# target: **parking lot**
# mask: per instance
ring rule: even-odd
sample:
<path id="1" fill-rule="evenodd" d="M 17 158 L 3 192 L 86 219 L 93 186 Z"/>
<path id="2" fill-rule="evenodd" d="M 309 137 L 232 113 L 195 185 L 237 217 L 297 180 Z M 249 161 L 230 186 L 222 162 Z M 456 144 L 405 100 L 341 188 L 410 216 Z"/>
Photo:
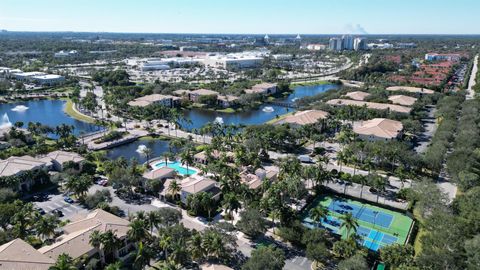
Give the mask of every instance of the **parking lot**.
<path id="1" fill-rule="evenodd" d="M 74 216 L 78 214 L 84 214 L 88 213 L 87 209 L 83 208 L 83 207 L 76 203 L 69 203 L 65 202 L 63 198 L 63 194 L 49 194 L 47 200 L 43 201 L 38 201 L 34 202 L 35 206 L 36 206 L 42 209 L 47 213 L 52 213 L 53 210 L 59 210 L 64 214 L 60 218 L 63 220 L 71 219 Z"/>

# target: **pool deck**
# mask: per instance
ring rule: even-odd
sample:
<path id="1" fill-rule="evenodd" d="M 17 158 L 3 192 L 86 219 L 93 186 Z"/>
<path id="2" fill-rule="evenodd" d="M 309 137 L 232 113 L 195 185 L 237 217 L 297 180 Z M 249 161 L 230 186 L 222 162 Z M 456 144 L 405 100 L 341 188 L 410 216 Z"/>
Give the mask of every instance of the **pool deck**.
<path id="1" fill-rule="evenodd" d="M 165 163 L 164 159 L 160 158 L 155 158 L 151 160 L 148 163 L 151 168 L 153 168 L 153 171 L 157 170 L 164 167 L 166 166 L 156 166 L 160 163 L 161 164 L 165 164 Z M 172 164 L 173 163 L 178 164 L 176 163 L 180 164 L 178 167 L 182 168 L 186 170 L 186 165 L 185 167 L 178 161 L 169 161 L 171 160 L 167 161 L 167 168 L 168 167 L 176 170 L 179 175 L 183 176 L 187 176 L 187 174 L 184 174 L 179 171 L 176 167 L 172 167 L 168 166 L 168 164 Z M 189 165 L 188 172 L 191 172 L 190 176 L 195 175 L 201 170 L 197 168 Z"/>

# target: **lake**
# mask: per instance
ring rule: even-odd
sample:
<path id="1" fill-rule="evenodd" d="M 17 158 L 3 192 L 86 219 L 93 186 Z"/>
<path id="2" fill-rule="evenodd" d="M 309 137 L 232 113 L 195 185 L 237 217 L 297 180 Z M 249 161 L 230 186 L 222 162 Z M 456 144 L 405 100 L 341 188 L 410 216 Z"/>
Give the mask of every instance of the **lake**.
<path id="1" fill-rule="evenodd" d="M 233 113 L 226 113 L 208 110 L 197 109 L 185 110 L 184 114 L 186 118 L 190 119 L 192 123 L 184 123 L 181 128 L 189 130 L 194 128 L 198 129 L 200 128 L 209 122 L 218 121 L 225 124 L 231 124 L 256 125 L 264 123 L 273 119 L 278 116 L 294 111 L 294 109 L 271 104 L 263 104 L 257 109 Z M 295 87 L 294 91 L 285 98 L 277 100 L 283 102 L 294 102 L 302 97 L 313 96 L 338 87 L 337 85 L 331 84 L 320 84 L 322 85 L 300 86 Z"/>
<path id="2" fill-rule="evenodd" d="M 112 149 L 107 150 L 107 158 L 112 159 L 116 159 L 120 157 L 124 157 L 128 160 L 135 158 L 137 159 L 139 163 L 143 163 L 147 161 L 146 157 L 141 154 L 141 148 L 146 147 L 152 150 L 152 155 L 148 158 L 160 157 L 165 152 L 169 150 L 169 141 L 165 141 L 165 140 L 145 138 L 126 144 L 118 146 Z"/>
<path id="3" fill-rule="evenodd" d="M 83 132 L 87 133 L 96 131 L 101 128 L 92 124 L 77 120 L 71 117 L 64 112 L 64 109 L 66 105 L 66 101 L 62 100 L 33 100 L 29 101 L 25 101 L 13 103 L 6 103 L 0 104 L 0 115 L 3 116 L 1 125 L 8 121 L 13 124 L 17 122 L 23 122 L 25 128 L 29 122 L 38 122 L 53 127 L 57 126 L 61 124 L 65 124 L 74 126 L 74 133 L 77 135 Z"/>

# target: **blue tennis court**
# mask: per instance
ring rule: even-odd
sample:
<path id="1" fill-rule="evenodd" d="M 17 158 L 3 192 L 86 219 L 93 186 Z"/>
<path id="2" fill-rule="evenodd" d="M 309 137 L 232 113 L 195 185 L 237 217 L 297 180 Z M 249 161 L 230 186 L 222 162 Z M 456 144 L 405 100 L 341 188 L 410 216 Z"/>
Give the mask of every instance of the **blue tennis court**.
<path id="1" fill-rule="evenodd" d="M 373 210 L 365 207 L 361 207 L 357 205 L 348 203 L 347 201 L 333 200 L 328 207 L 329 210 L 336 212 L 340 214 L 350 213 L 356 218 L 363 221 L 387 228 L 389 228 L 393 220 L 393 216 L 389 214 L 378 211 Z"/>
<path id="2" fill-rule="evenodd" d="M 367 228 L 363 226 L 358 226 L 356 233 L 361 239 L 360 243 L 364 246 L 372 250 L 376 251 L 383 246 L 395 243 L 397 240 L 397 238 L 391 235 L 372 229 Z M 341 234 L 339 230 L 342 223 L 342 221 L 335 217 L 329 215 L 321 221 L 321 226 L 330 231 L 337 234 Z M 304 220 L 304 224 L 311 228 L 315 228 L 315 223 L 307 218 Z"/>
<path id="3" fill-rule="evenodd" d="M 341 228 L 342 218 L 345 214 L 350 213 L 359 224 L 355 233 L 358 235 L 359 243 L 371 250 L 376 251 L 385 246 L 397 243 L 402 244 L 406 242 L 412 223 L 412 219 L 402 214 L 393 211 L 352 200 L 335 196 L 323 196 L 311 205 L 320 205 L 329 211 L 328 216 L 323 219 L 319 224 L 311 219 L 307 209 L 302 223 L 309 228 L 315 228 L 320 226 L 331 232 L 339 235 L 344 239 L 349 236 L 345 228 Z"/>

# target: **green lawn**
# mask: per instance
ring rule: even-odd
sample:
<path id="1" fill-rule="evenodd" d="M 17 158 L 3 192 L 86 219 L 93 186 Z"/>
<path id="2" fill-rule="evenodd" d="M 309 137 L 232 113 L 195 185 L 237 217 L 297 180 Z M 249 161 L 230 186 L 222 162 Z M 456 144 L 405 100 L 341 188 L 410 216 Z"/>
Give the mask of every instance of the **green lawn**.
<path id="1" fill-rule="evenodd" d="M 64 110 L 65 112 L 66 113 L 73 118 L 81 121 L 89 123 L 93 123 L 95 122 L 93 118 L 87 116 L 79 113 L 73 109 L 73 102 L 69 99 L 67 99 L 67 102 Z"/>

